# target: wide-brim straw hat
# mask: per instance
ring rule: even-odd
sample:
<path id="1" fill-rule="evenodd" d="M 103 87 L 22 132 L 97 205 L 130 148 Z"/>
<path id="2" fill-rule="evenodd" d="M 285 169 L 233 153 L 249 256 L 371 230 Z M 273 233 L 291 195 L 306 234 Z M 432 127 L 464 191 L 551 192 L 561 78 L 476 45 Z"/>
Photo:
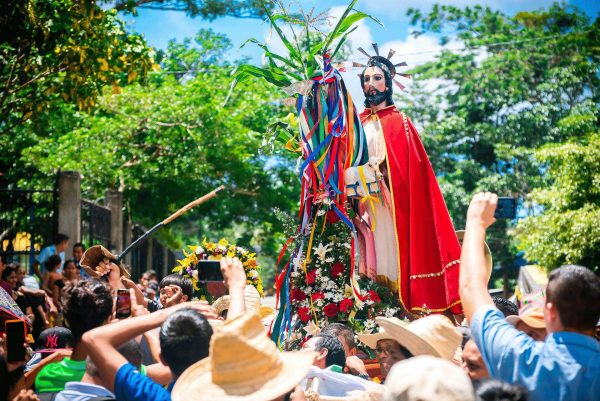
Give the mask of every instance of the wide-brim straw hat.
<path id="1" fill-rule="evenodd" d="M 491 252 L 487 242 L 484 241 L 484 253 L 486 264 L 488 270 L 486 271 L 491 271 L 491 270 L 493 266 L 493 261 Z M 465 230 L 456 230 L 456 234 L 458 239 L 461 246 L 462 247 L 463 240 L 464 238 Z"/>
<path id="2" fill-rule="evenodd" d="M 368 334 L 358 334 L 358 338 L 360 342 L 361 342 L 371 349 L 376 350 L 377 342 L 381 340 L 394 340 L 391 334 L 387 333 L 382 327 L 379 332 Z M 406 325 L 409 324 L 397 318 L 389 318 L 394 320 L 396 324 L 401 325 Z"/>
<path id="3" fill-rule="evenodd" d="M 449 319 L 441 315 L 430 315 L 406 324 L 399 324 L 397 319 L 377 317 L 376 320 L 380 327 L 396 341 L 411 352 L 413 356 L 422 355 L 430 355 L 450 360 L 452 360 L 456 350 L 461 344 L 462 336 L 457 331 Z"/>
<path id="4" fill-rule="evenodd" d="M 261 299 L 260 295 L 257 290 L 253 285 L 247 284 L 244 289 L 244 296 L 246 308 L 249 311 L 255 312 L 259 313 L 261 306 Z M 219 315 L 226 310 L 228 310 L 230 305 L 230 295 L 224 295 L 213 302 L 212 306 Z"/>
<path id="5" fill-rule="evenodd" d="M 209 357 L 191 366 L 179 377 L 172 391 L 172 400 L 177 401 L 261 401 L 274 399 L 291 391 L 307 374 L 317 354 L 311 351 L 287 352 L 280 353 L 274 343 L 269 339 L 257 314 L 249 313 L 229 321 L 216 329 L 211 339 Z"/>

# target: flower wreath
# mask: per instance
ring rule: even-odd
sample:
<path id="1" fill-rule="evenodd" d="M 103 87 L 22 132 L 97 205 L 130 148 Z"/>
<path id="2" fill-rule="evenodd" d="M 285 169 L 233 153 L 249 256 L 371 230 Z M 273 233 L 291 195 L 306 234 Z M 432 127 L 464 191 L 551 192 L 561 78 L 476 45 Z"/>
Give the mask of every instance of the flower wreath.
<path id="1" fill-rule="evenodd" d="M 260 266 L 258 266 L 256 259 L 256 254 L 251 252 L 244 248 L 231 244 L 227 240 L 222 239 L 216 244 L 203 239 L 202 245 L 186 247 L 192 252 L 188 253 L 185 248 L 183 251 L 185 258 L 178 261 L 178 265 L 171 271 L 178 273 L 191 280 L 192 284 L 197 296 L 201 299 L 205 299 L 211 301 L 213 297 L 206 291 L 206 286 L 199 286 L 197 265 L 199 260 L 219 260 L 224 257 L 236 257 L 241 261 L 245 271 L 247 279 L 247 284 L 253 285 L 257 290 L 261 297 L 263 297 L 263 284 L 259 274 Z"/>

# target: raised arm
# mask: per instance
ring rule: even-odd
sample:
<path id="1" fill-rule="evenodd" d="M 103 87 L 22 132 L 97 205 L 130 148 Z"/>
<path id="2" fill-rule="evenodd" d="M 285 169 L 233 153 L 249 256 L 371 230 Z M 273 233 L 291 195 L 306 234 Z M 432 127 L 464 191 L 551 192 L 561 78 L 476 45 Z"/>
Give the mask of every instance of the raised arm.
<path id="1" fill-rule="evenodd" d="M 125 319 L 117 322 L 99 327 L 85 333 L 82 339 L 82 344 L 98 368 L 109 390 L 114 390 L 114 378 L 120 367 L 127 363 L 127 360 L 118 352 L 117 347 L 131 339 L 161 325 L 167 318 L 171 314 L 178 309 L 186 307 L 191 307 L 197 310 L 209 319 L 218 317 L 212 308 L 206 302 L 195 302 L 183 303 L 173 307 L 164 309 L 157 312 L 137 317 Z M 130 289 L 131 295 L 132 309 L 136 306 L 135 294 Z"/>
<path id="2" fill-rule="evenodd" d="M 475 194 L 468 208 L 466 227 L 462 247 L 459 284 L 461 300 L 466 316 L 470 320 L 477 309 L 486 305 L 494 305 L 492 298 L 489 294 L 487 286 L 491 273 L 487 268 L 484 250 L 484 242 L 487 228 L 495 221 L 494 214 L 498 198 L 496 194 L 487 192 Z"/>
<path id="3" fill-rule="evenodd" d="M 227 315 L 227 320 L 231 320 L 246 313 L 245 297 L 244 292 L 247 278 L 241 261 L 237 258 L 223 258 L 220 263 L 225 285 L 229 289 L 230 303 Z"/>

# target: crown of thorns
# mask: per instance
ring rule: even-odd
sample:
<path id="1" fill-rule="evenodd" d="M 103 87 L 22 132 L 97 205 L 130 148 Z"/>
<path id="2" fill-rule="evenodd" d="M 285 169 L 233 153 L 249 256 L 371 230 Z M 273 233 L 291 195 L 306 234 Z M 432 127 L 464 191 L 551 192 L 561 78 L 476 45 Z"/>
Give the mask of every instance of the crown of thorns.
<path id="1" fill-rule="evenodd" d="M 367 64 L 357 63 L 359 62 L 353 62 L 353 67 L 366 67 L 373 66 L 375 62 L 382 64 L 386 66 L 390 74 L 392 80 L 402 91 L 406 87 L 399 82 L 395 77 L 396 75 L 401 76 L 406 78 L 410 78 L 410 74 L 398 73 L 396 71 L 396 67 L 403 67 L 408 65 L 405 61 L 396 64 L 392 63 L 390 59 L 396 52 L 392 49 L 389 50 L 387 57 L 381 56 L 379 53 L 379 49 L 377 43 L 372 43 L 372 46 L 375 52 L 375 56 L 368 54 L 361 46 L 357 50 L 368 57 Z"/>

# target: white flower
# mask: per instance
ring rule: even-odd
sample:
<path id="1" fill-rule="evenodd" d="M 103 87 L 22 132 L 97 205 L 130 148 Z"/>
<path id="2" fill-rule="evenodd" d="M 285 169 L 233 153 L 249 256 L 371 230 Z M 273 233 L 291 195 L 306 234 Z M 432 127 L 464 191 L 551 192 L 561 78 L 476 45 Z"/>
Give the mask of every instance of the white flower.
<path id="1" fill-rule="evenodd" d="M 203 252 L 204 254 L 204 249 L 200 246 L 199 245 L 196 249 L 195 253 L 198 255 L 202 254 Z"/>
<path id="2" fill-rule="evenodd" d="M 258 270 L 251 270 L 249 273 L 250 277 L 253 278 L 253 279 L 258 277 L 259 275 L 257 271 Z"/>
<path id="3" fill-rule="evenodd" d="M 348 249 L 351 249 L 351 244 L 349 243 L 345 243 L 342 245 Z"/>
<path id="4" fill-rule="evenodd" d="M 194 270 L 192 273 L 192 277 L 196 280 L 198 280 L 198 270 Z"/>
<path id="5" fill-rule="evenodd" d="M 330 246 L 330 244 L 325 245 L 325 246 L 321 243 L 320 242 L 318 246 L 314 248 L 314 251 L 315 255 L 319 256 L 319 257 L 322 261 L 325 260 L 326 254 L 327 253 L 331 251 Z"/>
<path id="6" fill-rule="evenodd" d="M 311 320 L 305 328 L 305 330 L 309 335 L 313 336 L 319 333 L 320 332 L 320 328 Z"/>
<path id="7" fill-rule="evenodd" d="M 326 213 L 324 209 L 319 209 L 321 210 L 318 210 L 316 215 L 318 216 L 322 216 Z"/>
<path id="8" fill-rule="evenodd" d="M 330 258 L 327 258 L 326 257 L 325 262 L 330 264 L 334 262 L 335 259 L 332 257 L 328 257 Z"/>

